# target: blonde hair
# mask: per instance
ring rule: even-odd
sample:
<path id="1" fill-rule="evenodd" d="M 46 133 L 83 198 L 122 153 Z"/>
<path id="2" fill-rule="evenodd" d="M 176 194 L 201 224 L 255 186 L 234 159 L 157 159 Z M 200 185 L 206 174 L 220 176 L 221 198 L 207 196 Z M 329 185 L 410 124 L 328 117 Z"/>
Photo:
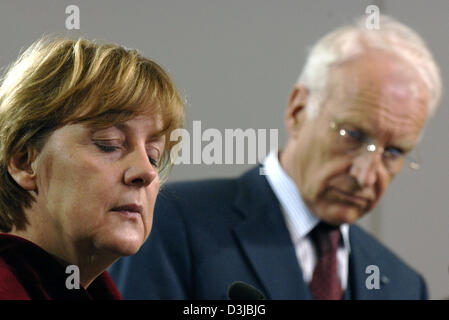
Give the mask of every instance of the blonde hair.
<path id="1" fill-rule="evenodd" d="M 49 135 L 57 129 L 68 124 L 81 123 L 101 128 L 109 127 L 128 120 L 149 110 L 162 116 L 166 145 L 159 167 L 161 182 L 165 181 L 172 164 L 169 158 L 171 148 L 179 141 L 172 141 L 168 138 L 171 131 L 182 126 L 184 114 L 184 106 L 170 77 L 157 63 L 140 55 L 136 50 L 127 49 L 115 44 L 100 43 L 83 39 L 51 38 L 46 37 L 39 40 L 26 50 L 5 74 L 0 89 L 0 231 L 9 232 L 14 226 L 18 229 L 24 228 L 27 222 L 24 209 L 31 206 L 34 197 L 15 182 L 8 172 L 8 165 L 12 156 L 22 152 L 39 152 Z"/>
<path id="2" fill-rule="evenodd" d="M 326 96 L 326 90 L 328 83 L 329 73 L 332 66 L 341 64 L 371 49 L 381 49 L 395 54 L 409 63 L 411 68 L 416 70 L 426 85 L 430 95 L 428 110 L 429 118 L 434 115 L 442 94 L 442 82 L 439 69 L 431 53 L 422 38 L 410 28 L 389 16 L 381 15 L 379 20 L 380 30 L 370 30 L 365 26 L 366 17 L 360 18 L 352 25 L 342 27 L 326 35 L 315 44 L 309 54 L 305 65 L 297 82 L 305 85 L 311 93 L 306 111 L 309 118 L 313 118 L 317 115 Z"/>

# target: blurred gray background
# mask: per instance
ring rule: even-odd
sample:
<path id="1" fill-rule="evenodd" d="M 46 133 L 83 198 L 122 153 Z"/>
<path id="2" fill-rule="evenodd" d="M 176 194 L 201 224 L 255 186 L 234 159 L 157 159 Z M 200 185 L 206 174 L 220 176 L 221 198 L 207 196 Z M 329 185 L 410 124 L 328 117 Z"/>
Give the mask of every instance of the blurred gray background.
<path id="1" fill-rule="evenodd" d="M 449 0 L 392 0 L 376 1 L 272 0 L 187 0 L 113 1 L 1 0 L 0 5 L 0 66 L 5 67 L 17 57 L 18 53 L 44 34 L 70 34 L 119 43 L 127 47 L 139 49 L 143 54 L 155 60 L 168 70 L 187 103 L 187 127 L 190 131 L 193 120 L 201 120 L 202 129 L 215 128 L 224 133 L 225 128 L 279 129 L 279 147 L 286 141 L 283 117 L 289 93 L 304 63 L 308 48 L 325 33 L 364 14 L 367 5 L 376 4 L 385 13 L 412 27 L 425 39 L 441 68 L 444 84 L 449 84 Z M 417 172 L 404 171 L 392 184 L 377 209 L 359 223 L 426 277 L 431 299 L 449 298 L 449 176 L 448 163 L 449 157 L 448 94 L 446 89 L 437 115 L 430 123 L 419 149 L 423 159 L 423 168 Z M 170 181 L 211 177 L 228 177 L 238 175 L 253 165 L 191 165 L 177 165 L 172 172 Z M 77 5 L 80 10 L 80 30 L 66 30 L 66 7 L 70 5 Z"/>

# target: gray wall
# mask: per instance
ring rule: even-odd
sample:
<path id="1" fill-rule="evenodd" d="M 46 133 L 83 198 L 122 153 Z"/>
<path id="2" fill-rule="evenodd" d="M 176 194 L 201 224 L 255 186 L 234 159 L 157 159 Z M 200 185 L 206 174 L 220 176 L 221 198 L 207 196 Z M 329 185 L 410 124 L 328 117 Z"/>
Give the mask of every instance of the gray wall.
<path id="1" fill-rule="evenodd" d="M 449 31 L 449 4 L 448 0 L 323 1 L 214 0 L 90 1 L 62 1 L 52 0 L 30 1 L 3 1 L 0 5 L 0 66 L 5 66 L 14 60 L 20 50 L 26 47 L 43 34 L 66 33 L 115 42 L 137 49 L 162 64 L 171 74 L 188 103 L 187 127 L 190 128 L 193 120 L 202 120 L 202 129 L 216 128 L 224 132 L 225 128 L 279 129 L 279 146 L 286 140 L 283 123 L 283 116 L 288 96 L 303 64 L 308 47 L 330 30 L 363 13 L 367 4 L 378 4 L 382 12 L 389 14 L 417 30 L 428 43 L 441 67 L 444 83 L 449 83 L 449 44 L 447 35 Z M 449 171 L 447 167 L 449 156 L 447 91 L 439 112 L 431 122 L 420 148 L 424 163 L 422 170 L 414 173 L 405 172 L 395 180 L 378 208 L 359 223 L 373 233 L 425 276 L 433 299 L 449 298 L 449 277 L 448 273 L 449 255 Z M 171 181 L 196 178 L 236 176 L 252 165 L 179 165 L 172 170 Z M 65 9 L 68 5 L 78 5 L 80 9 L 80 30 L 67 31 L 65 27 L 66 14 Z"/>

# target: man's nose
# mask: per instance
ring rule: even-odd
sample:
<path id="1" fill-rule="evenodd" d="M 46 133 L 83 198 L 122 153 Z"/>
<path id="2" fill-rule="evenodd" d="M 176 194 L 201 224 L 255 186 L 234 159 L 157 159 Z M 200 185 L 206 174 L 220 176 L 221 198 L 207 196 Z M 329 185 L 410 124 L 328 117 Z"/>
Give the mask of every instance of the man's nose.
<path id="1" fill-rule="evenodd" d="M 356 179 L 360 187 L 370 187 L 374 185 L 377 179 L 378 172 L 379 166 L 382 162 L 382 155 L 378 152 L 364 152 L 354 159 L 350 171 L 350 175 Z"/>
<path id="2" fill-rule="evenodd" d="M 135 186 L 141 187 L 145 187 L 149 185 L 158 175 L 157 169 L 150 163 L 147 153 L 144 147 L 139 148 L 137 146 L 133 151 L 128 154 L 124 179 L 125 184 Z"/>

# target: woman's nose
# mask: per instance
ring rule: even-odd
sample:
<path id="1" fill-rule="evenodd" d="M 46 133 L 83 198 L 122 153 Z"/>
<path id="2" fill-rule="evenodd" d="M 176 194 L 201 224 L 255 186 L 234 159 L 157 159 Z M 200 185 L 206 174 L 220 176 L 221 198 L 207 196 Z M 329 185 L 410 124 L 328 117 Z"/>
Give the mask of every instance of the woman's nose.
<path id="1" fill-rule="evenodd" d="M 145 187 L 149 185 L 158 175 L 157 168 L 154 167 L 150 162 L 145 148 L 136 148 L 128 154 L 127 160 L 126 170 L 124 176 L 124 180 L 125 184 L 135 186 L 141 187 Z"/>

